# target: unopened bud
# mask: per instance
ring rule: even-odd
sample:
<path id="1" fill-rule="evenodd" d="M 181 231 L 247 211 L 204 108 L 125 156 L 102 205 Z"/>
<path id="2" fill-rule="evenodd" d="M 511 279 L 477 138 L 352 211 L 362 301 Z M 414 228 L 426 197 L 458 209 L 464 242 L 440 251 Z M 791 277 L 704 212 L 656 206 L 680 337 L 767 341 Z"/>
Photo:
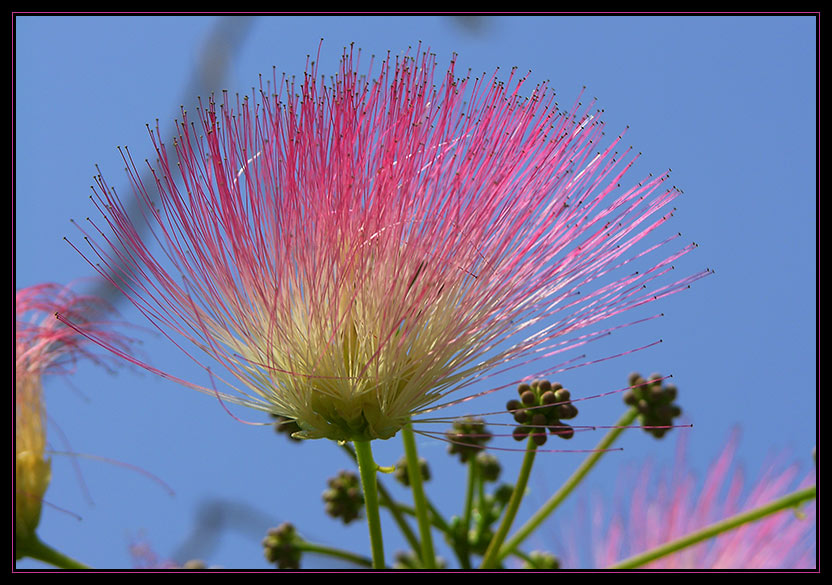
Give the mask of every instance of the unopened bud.
<path id="1" fill-rule="evenodd" d="M 359 477 L 355 473 L 348 471 L 340 471 L 337 476 L 328 480 L 329 488 L 323 494 L 326 513 L 333 518 L 340 518 L 345 525 L 360 517 L 364 504 L 364 498 L 361 490 Z"/>
<path id="2" fill-rule="evenodd" d="M 406 458 L 404 456 L 396 463 L 394 474 L 395 479 L 405 486 L 410 486 L 410 482 L 409 471 Z M 423 458 L 418 458 L 419 468 L 423 482 L 428 482 L 431 478 L 431 473 L 427 461 Z"/>
<path id="3" fill-rule="evenodd" d="M 559 437 L 567 439 L 574 435 L 574 430 L 568 425 L 562 425 L 561 420 L 574 418 L 578 413 L 578 409 L 570 401 L 571 394 L 558 383 L 553 384 L 547 380 L 535 380 L 531 385 L 521 384 L 518 389 L 524 409 L 520 408 L 521 404 L 514 399 L 507 404 L 507 410 L 512 413 L 516 422 L 521 424 L 513 430 L 512 434 L 515 440 L 521 441 L 531 436 L 533 442 L 538 446 L 545 444 L 547 437 L 546 428 Z"/>
<path id="4" fill-rule="evenodd" d="M 483 449 L 485 444 L 491 440 L 492 434 L 487 430 L 483 419 L 469 417 L 454 421 L 452 429 L 446 432 L 446 437 L 449 443 L 448 452 L 452 454 L 458 454 L 462 463 L 467 462 L 470 457 L 475 455 Z"/>
<path id="5" fill-rule="evenodd" d="M 493 482 L 497 480 L 501 472 L 501 466 L 496 456 L 486 452 L 480 452 L 476 457 L 480 470 L 481 476 L 485 482 Z"/>
<path id="6" fill-rule="evenodd" d="M 266 537 L 263 541 L 264 553 L 268 562 L 275 564 L 282 569 L 299 569 L 302 552 L 298 546 L 303 540 L 297 535 L 293 525 L 289 523 L 284 523 L 279 526 L 269 530 Z"/>

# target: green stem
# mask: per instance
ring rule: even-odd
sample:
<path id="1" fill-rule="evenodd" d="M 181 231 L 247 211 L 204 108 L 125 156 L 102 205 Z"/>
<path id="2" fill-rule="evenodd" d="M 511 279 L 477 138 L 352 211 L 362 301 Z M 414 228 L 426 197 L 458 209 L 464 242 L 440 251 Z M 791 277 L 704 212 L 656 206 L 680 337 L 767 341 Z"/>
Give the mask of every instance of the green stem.
<path id="1" fill-rule="evenodd" d="M 513 555 L 529 564 L 530 566 L 534 566 L 533 563 L 532 559 L 530 555 L 522 551 L 513 551 Z"/>
<path id="2" fill-rule="evenodd" d="M 480 569 L 487 569 L 494 568 L 501 559 L 499 554 L 503 542 L 513 522 L 526 489 L 531 470 L 537 451 L 537 445 L 531 435 L 527 443 L 527 448 L 516 483 L 499 528 L 492 539 L 485 554 Z"/>
<path id="3" fill-rule="evenodd" d="M 641 567 L 653 561 L 738 527 L 744 524 L 759 520 L 764 517 L 786 509 L 796 507 L 803 503 L 816 497 L 816 485 L 794 492 L 753 510 L 739 514 L 717 522 L 695 532 L 646 552 L 634 556 L 613 565 L 609 569 L 629 569 Z"/>
<path id="4" fill-rule="evenodd" d="M 458 555 L 462 569 L 470 569 L 470 557 L 469 534 L 471 526 L 475 487 L 479 481 L 478 465 L 476 457 L 470 456 L 468 464 L 468 478 L 466 490 L 466 496 L 465 507 L 463 517 L 463 538 L 459 543 L 459 547 Z"/>
<path id="5" fill-rule="evenodd" d="M 421 557 L 424 569 L 436 569 L 435 556 L 432 539 L 430 519 L 423 487 L 421 473 L 415 439 L 411 423 L 409 423 L 402 428 L 402 436 L 408 469 L 409 482 L 413 493 L 414 503 L 421 539 Z"/>
<path id="6" fill-rule="evenodd" d="M 411 547 L 415 550 L 419 548 L 419 543 L 418 539 L 404 517 L 400 505 L 394 501 L 384 486 L 379 481 L 378 486 L 380 501 L 380 505 L 387 508 L 399 528 Z"/>
<path id="7" fill-rule="evenodd" d="M 354 441 L 355 451 L 361 479 L 365 502 L 365 508 L 370 536 L 372 551 L 372 566 L 376 569 L 383 569 L 385 565 L 382 535 L 379 511 L 379 505 L 376 474 L 378 467 L 373 459 L 370 441 Z"/>
<path id="8" fill-rule="evenodd" d="M 425 497 L 426 506 L 429 513 L 430 523 L 435 526 L 441 531 L 446 534 L 450 534 L 450 528 L 436 508 L 433 505 L 427 497 Z"/>
<path id="9" fill-rule="evenodd" d="M 484 506 L 486 501 L 485 482 L 486 483 L 481 474 L 478 478 L 478 495 L 477 499 L 478 505 L 481 510 Z M 478 465 L 478 470 L 481 469 Z"/>
<path id="10" fill-rule="evenodd" d="M 402 512 L 401 505 L 395 502 L 383 484 L 379 480 L 378 487 L 380 505 L 388 509 L 395 522 L 410 545 L 416 551 L 419 546 L 419 541 L 412 529 L 404 517 Z"/>
<path id="11" fill-rule="evenodd" d="M 32 537 L 22 542 L 16 542 L 16 552 L 19 557 L 29 557 L 46 563 L 58 568 L 76 570 L 90 570 L 90 567 L 71 558 L 56 550 L 44 543 L 34 534 Z"/>
<path id="12" fill-rule="evenodd" d="M 379 496 L 379 502 L 380 506 L 387 508 L 399 528 L 413 550 L 418 550 L 420 546 L 417 538 L 410 526 L 407 522 L 403 515 L 402 504 L 395 502 L 383 483 L 377 478 L 377 488 Z M 354 451 L 348 444 L 344 443 L 342 447 L 351 457 L 355 462 L 357 459 Z"/>
<path id="13" fill-rule="evenodd" d="M 302 551 L 320 554 L 349 561 L 360 566 L 373 567 L 373 561 L 367 558 L 348 551 L 327 546 L 308 542 L 302 542 L 297 545 L 297 548 Z"/>
<path id="14" fill-rule="evenodd" d="M 426 500 L 426 503 L 430 524 L 446 535 L 451 536 L 451 528 L 439 514 L 429 501 Z M 400 511 L 415 518 L 419 517 L 416 511 L 413 507 L 399 502 L 392 502 Z M 414 550 L 421 550 L 421 545 L 417 545 Z M 387 506 L 383 501 L 380 505 Z"/>
<path id="15" fill-rule="evenodd" d="M 475 457 L 470 457 L 468 464 L 468 479 L 466 489 L 466 495 L 465 508 L 463 518 L 464 524 L 466 531 L 470 529 L 473 506 L 474 494 L 477 478 L 477 462 Z"/>
<path id="16" fill-rule="evenodd" d="M 638 416 L 638 411 L 632 407 L 623 415 L 598 444 L 595 449 L 572 474 L 558 491 L 550 497 L 547 501 L 506 543 L 502 548 L 498 556 L 498 560 L 504 559 L 541 525 L 546 518 L 557 508 L 583 479 L 609 448 L 618 437 Z"/>
<path id="17" fill-rule="evenodd" d="M 381 506 L 388 508 L 414 551 L 420 550 L 420 543 L 402 514 L 407 514 L 415 518 L 417 515 L 414 509 L 399 502 L 395 501 L 386 489 L 383 483 L 379 480 L 377 483 L 380 502 Z M 429 500 L 425 494 L 425 500 L 427 508 L 429 512 L 431 524 L 436 527 L 445 534 L 450 535 L 450 528 Z M 355 461 L 356 457 L 354 452 L 348 445 L 344 445 L 344 449 Z"/>

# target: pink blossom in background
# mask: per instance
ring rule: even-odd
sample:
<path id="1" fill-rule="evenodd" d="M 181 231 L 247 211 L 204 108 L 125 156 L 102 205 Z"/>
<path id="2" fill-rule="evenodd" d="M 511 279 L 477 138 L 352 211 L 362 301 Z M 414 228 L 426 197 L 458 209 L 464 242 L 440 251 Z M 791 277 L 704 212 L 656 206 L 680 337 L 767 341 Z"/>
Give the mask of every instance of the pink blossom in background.
<path id="1" fill-rule="evenodd" d="M 760 507 L 797 489 L 816 483 L 815 470 L 802 477 L 797 465 L 780 456 L 771 458 L 753 483 L 748 484 L 742 469 L 734 460 L 739 436 L 735 432 L 702 481 L 687 467 L 684 440 L 680 438 L 673 469 L 659 469 L 646 465 L 636 470 L 637 475 L 617 486 L 616 504 L 611 512 L 599 501 L 594 501 L 588 516 L 585 510 L 571 523 L 561 518 L 554 521 L 564 522 L 563 551 L 555 551 L 561 558 L 563 568 L 603 568 L 691 533 L 725 518 Z M 785 510 L 657 560 L 641 568 L 651 569 L 814 569 L 816 565 L 816 507 L 814 501 L 797 510 Z"/>
<path id="2" fill-rule="evenodd" d="M 120 351 L 126 351 L 131 341 L 112 330 L 113 322 L 107 318 L 110 309 L 101 299 L 77 294 L 67 287 L 49 283 L 21 289 L 16 292 L 15 343 L 15 442 L 16 458 L 15 481 L 15 538 L 27 538 L 33 534 L 39 522 L 43 497 L 51 479 L 51 465 L 47 452 L 46 429 L 46 412 L 43 394 L 43 377 L 47 375 L 69 375 L 80 358 L 102 364 L 102 358 L 92 351 L 96 347 L 73 328 L 68 327 L 57 318 L 56 313 L 90 332 Z"/>
<path id="3" fill-rule="evenodd" d="M 671 203 L 680 192 L 666 186 L 667 174 L 622 183 L 637 156 L 620 146 L 620 136 L 602 145 L 603 123 L 594 102 L 562 109 L 545 83 L 528 89 L 526 79 L 513 71 L 508 79 L 457 77 L 454 62 L 437 80 L 434 56 L 424 52 L 380 61 L 378 73 L 359 74 L 359 51 L 344 54 L 339 73 L 327 84 L 312 63 L 300 80 L 276 77 L 249 96 L 211 98 L 194 116 L 184 112 L 173 145 L 160 143 L 158 128 L 151 133 L 157 153 L 153 184 L 144 184 L 128 151 L 122 152 L 142 213 L 129 217 L 122 200 L 99 175 L 94 201 L 101 214 L 87 229 L 92 250 L 81 251 L 147 318 L 207 372 L 203 381 L 184 380 L 141 363 L 163 376 L 221 399 L 297 420 L 303 437 L 358 440 L 392 437 L 411 416 L 476 396 L 464 390 L 496 373 L 524 366 L 517 379 L 531 375 L 526 364 L 547 357 L 541 376 L 575 364 L 560 355 L 624 325 L 584 329 L 681 289 L 708 272 L 670 279 L 671 264 L 695 245 L 674 246 L 677 236 L 647 238 L 671 216 Z"/>
<path id="4" fill-rule="evenodd" d="M 172 561 L 161 558 L 158 555 L 149 543 L 143 539 L 138 539 L 129 544 L 129 550 L 132 561 L 132 565 L 134 569 L 145 570 L 157 569 L 162 570 L 177 569 L 178 565 Z"/>
<path id="5" fill-rule="evenodd" d="M 131 540 L 129 547 L 129 551 L 132 561 L 132 565 L 134 569 L 143 570 L 173 570 L 178 569 L 195 570 L 199 570 L 208 568 L 204 562 L 197 560 L 191 560 L 179 565 L 173 561 L 159 556 L 150 543 L 144 538 L 140 536 Z"/>
<path id="6" fill-rule="evenodd" d="M 79 334 L 77 330 L 62 323 L 61 319 L 69 320 L 90 334 L 119 350 L 125 351 L 132 345 L 132 339 L 116 331 L 116 324 L 112 319 L 113 310 L 102 298 L 76 293 L 70 287 L 52 283 L 45 283 L 21 289 L 16 292 L 15 343 L 16 379 L 22 383 L 27 383 L 46 374 L 64 374 L 71 373 L 77 360 L 81 358 L 103 365 L 106 361 L 86 336 Z"/>

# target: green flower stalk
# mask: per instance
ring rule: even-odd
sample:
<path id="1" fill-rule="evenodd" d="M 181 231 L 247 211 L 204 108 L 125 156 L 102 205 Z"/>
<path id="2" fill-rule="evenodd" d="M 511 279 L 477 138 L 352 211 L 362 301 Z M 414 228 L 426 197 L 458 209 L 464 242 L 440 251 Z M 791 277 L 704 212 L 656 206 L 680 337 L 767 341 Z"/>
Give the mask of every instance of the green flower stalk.
<path id="1" fill-rule="evenodd" d="M 385 567 L 383 540 L 380 519 L 377 480 L 376 474 L 379 468 L 373 458 L 370 442 L 355 441 L 354 445 L 357 463 L 359 468 L 364 497 L 366 514 L 371 542 L 373 568 L 380 569 Z"/>
<path id="2" fill-rule="evenodd" d="M 505 509 L 503 518 L 497 531 L 493 537 L 486 551 L 480 569 L 495 569 L 499 560 L 499 554 L 505 538 L 511 527 L 525 492 L 537 450 L 538 444 L 533 435 L 527 441 L 526 451 L 517 480 L 510 499 Z"/>
<path id="3" fill-rule="evenodd" d="M 424 568 L 431 569 L 436 568 L 436 559 L 433 546 L 431 530 L 431 525 L 427 503 L 423 489 L 421 468 L 416 447 L 415 438 L 411 426 L 407 425 L 403 430 L 402 435 L 408 469 L 408 476 L 414 499 L 414 506 L 418 522 L 421 541 L 421 557 Z"/>

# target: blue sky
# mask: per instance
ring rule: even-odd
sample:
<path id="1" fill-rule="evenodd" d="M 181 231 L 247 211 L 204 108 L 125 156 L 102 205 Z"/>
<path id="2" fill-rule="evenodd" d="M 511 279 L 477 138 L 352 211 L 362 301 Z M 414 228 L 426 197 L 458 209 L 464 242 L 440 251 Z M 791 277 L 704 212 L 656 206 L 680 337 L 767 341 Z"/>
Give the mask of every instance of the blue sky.
<path id="1" fill-rule="evenodd" d="M 672 168 L 672 183 L 685 190 L 669 227 L 700 246 L 676 265 L 686 275 L 708 267 L 716 273 L 660 303 L 664 318 L 624 330 L 588 349 L 590 359 L 664 340 L 654 348 L 565 374 L 563 384 L 584 396 L 622 388 L 630 371 L 672 373 L 690 429 L 678 430 L 689 434 L 690 467 L 704 471 L 737 426 L 743 434 L 738 455 L 750 480 L 773 452 L 786 453 L 808 471 L 817 437 L 816 287 L 816 22 L 814 16 L 483 16 L 467 22 L 453 16 L 236 16 L 239 36 L 232 47 L 207 40 L 223 16 L 18 16 L 15 20 L 15 287 L 89 277 L 92 270 L 62 237 L 80 239 L 70 220 L 91 216 L 90 186 L 98 164 L 112 186 L 128 193 L 117 146 L 127 145 L 139 161 L 153 154 L 144 124 L 170 124 L 190 97 L 188 84 L 201 59 L 228 63 L 228 73 L 216 88 L 245 93 L 273 68 L 298 76 L 322 39 L 320 72 L 334 72 L 344 47 L 353 42 L 367 54 L 399 54 L 418 43 L 436 53 L 441 69 L 456 52 L 458 71 L 531 70 L 531 81 L 546 80 L 570 104 L 584 86 L 604 110 L 608 130 L 629 128 L 626 141 L 643 154 L 630 179 Z M 128 468 L 89 458 L 80 459 L 81 481 L 69 456 L 56 455 L 40 532 L 43 540 L 84 562 L 100 568 L 130 567 L 129 541 L 143 536 L 163 558 L 190 553 L 227 568 L 267 568 L 259 543 L 267 527 L 288 519 L 308 538 L 366 553 L 369 541 L 363 523 L 344 527 L 325 516 L 320 497 L 328 478 L 350 465 L 336 445 L 321 441 L 292 444 L 267 428 L 239 424 L 215 400 L 131 368 L 112 376 L 83 365 L 68 383 L 52 379 L 46 390 L 52 448 L 121 461 L 161 477 L 176 495 Z M 672 461 L 673 440 L 655 441 L 639 430 L 630 430 L 582 486 L 583 495 L 604 494 L 627 466 L 644 459 Z M 421 453 L 435 466 L 428 494 L 447 515 L 461 509 L 465 475 L 439 441 L 420 440 Z M 566 453 L 539 457 L 521 520 L 580 463 L 581 455 Z M 159 337 L 143 336 L 142 355 L 150 362 L 185 378 L 203 375 Z M 586 402 L 580 413 L 583 424 L 611 425 L 623 412 L 620 400 L 614 396 Z M 375 455 L 381 463 L 395 463 L 402 451 L 398 438 L 378 444 Z M 503 408 L 505 393 L 476 403 L 473 413 Z M 515 476 L 521 455 L 501 454 L 506 481 Z M 569 447 L 590 449 L 602 436 L 600 431 L 577 437 Z M 226 522 L 216 534 L 199 522 L 207 510 Z M 123 318 L 145 325 L 126 303 L 120 303 Z M 388 553 L 402 546 L 386 523 Z M 203 538 L 194 548 L 185 548 L 198 524 Z M 548 546 L 546 529 L 532 543 L 536 549 Z"/>

